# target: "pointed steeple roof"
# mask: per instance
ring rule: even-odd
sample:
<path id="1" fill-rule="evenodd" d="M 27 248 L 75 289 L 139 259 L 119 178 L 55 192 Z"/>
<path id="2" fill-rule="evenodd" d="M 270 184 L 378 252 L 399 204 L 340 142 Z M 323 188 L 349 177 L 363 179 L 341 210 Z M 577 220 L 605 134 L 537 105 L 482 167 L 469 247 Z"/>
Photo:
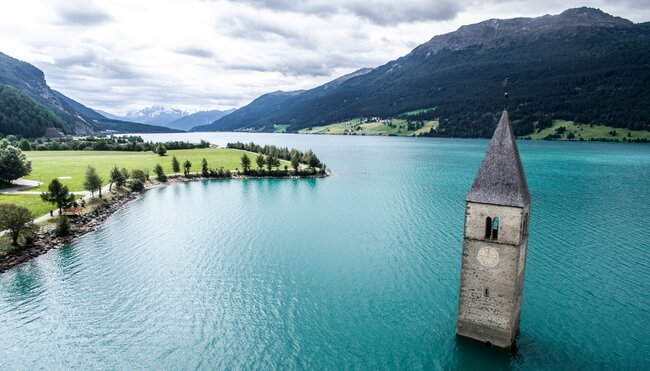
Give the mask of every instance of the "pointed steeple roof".
<path id="1" fill-rule="evenodd" d="M 467 196 L 465 201 L 498 205 L 524 207 L 529 204 L 531 199 L 520 158 L 508 112 L 504 110 L 490 143 L 477 175 Z"/>

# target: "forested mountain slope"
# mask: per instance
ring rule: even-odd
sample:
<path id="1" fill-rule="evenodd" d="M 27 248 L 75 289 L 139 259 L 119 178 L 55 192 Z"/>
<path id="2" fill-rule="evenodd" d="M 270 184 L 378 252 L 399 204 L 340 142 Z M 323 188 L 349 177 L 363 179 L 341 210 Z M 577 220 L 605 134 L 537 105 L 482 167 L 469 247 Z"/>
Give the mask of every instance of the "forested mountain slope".
<path id="1" fill-rule="evenodd" d="M 205 130 L 233 130 L 252 127 L 263 127 L 265 131 L 272 131 L 274 124 L 288 124 L 290 131 L 364 116 L 395 117 L 404 112 L 425 108 L 436 107 L 428 115 L 441 120 L 436 136 L 487 137 L 491 135 L 503 105 L 503 80 L 509 77 L 510 113 L 517 134 L 522 135 L 532 132 L 535 124 L 550 125 L 551 119 L 561 119 L 633 129 L 650 129 L 650 56 L 650 23 L 636 24 L 591 8 L 569 9 L 561 14 L 533 18 L 495 19 L 463 27 L 452 33 L 437 36 L 405 56 L 358 76 L 352 77 L 316 96 L 305 98 L 308 91 L 287 96 L 270 109 L 261 108 L 235 122 L 236 112 L 216 122 Z M 238 111 L 250 110 L 257 100 Z"/>
<path id="2" fill-rule="evenodd" d="M 0 85 L 0 134 L 5 135 L 12 134 L 27 137 L 37 137 L 44 136 L 48 128 L 53 128 L 59 131 L 71 131 L 66 123 L 53 113 L 50 109 L 39 103 L 25 93 L 6 85 Z"/>

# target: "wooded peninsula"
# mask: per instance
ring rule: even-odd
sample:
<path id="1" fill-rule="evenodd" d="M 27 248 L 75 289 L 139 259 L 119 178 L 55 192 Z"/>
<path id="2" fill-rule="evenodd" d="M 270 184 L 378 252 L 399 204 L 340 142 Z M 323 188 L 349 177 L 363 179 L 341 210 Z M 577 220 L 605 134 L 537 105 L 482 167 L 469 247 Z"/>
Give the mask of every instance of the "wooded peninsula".
<path id="1" fill-rule="evenodd" d="M 146 143 L 138 137 L 80 138 L 57 142 L 58 150 L 32 150 L 45 143 L 35 143 L 9 136 L 0 141 L 0 271 L 53 247 L 69 243 L 72 237 L 92 231 L 87 225 L 97 225 L 124 204 L 146 190 L 170 183 L 214 179 L 284 178 L 314 178 L 325 177 L 332 174 L 313 152 L 252 143 L 230 143 L 223 149 L 204 141 L 197 144 L 183 142 Z"/>

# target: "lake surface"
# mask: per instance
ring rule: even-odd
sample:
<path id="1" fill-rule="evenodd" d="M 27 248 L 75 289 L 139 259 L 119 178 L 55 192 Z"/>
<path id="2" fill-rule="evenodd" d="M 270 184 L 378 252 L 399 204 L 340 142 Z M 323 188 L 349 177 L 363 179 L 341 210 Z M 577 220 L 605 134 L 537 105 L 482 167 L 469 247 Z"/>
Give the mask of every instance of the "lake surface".
<path id="1" fill-rule="evenodd" d="M 149 192 L 110 218 L 102 228 L 66 248 L 53 251 L 0 276 L 0 369 L 46 368 L 123 369 L 308 368 L 312 369 L 353 368 L 456 369 L 460 368 L 591 369 L 617 368 L 647 369 L 650 359 L 650 144 L 520 142 L 520 150 L 533 200 L 521 325 L 517 353 L 503 352 L 455 337 L 464 201 L 489 141 L 476 140 L 215 133 L 145 135 L 147 140 L 204 139 L 221 144 L 236 140 L 311 149 L 336 173 L 327 179 L 206 181 L 174 185 Z"/>

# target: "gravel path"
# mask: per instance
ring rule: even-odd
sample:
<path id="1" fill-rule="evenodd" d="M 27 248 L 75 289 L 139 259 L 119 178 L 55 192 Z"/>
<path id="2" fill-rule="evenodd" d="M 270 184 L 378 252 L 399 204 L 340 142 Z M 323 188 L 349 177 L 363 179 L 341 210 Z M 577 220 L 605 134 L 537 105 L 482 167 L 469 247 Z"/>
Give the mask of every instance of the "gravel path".
<path id="1" fill-rule="evenodd" d="M 17 191 L 20 189 L 24 189 L 29 187 L 33 187 L 41 185 L 42 183 L 35 181 L 19 179 L 13 183 L 16 187 L 7 188 L 0 190 L 0 194 L 37 194 L 39 195 L 43 192 Z M 52 217 L 49 213 L 34 219 L 34 223 L 39 224 L 37 223 L 43 222 L 58 216 L 58 210 L 55 210 Z M 83 200 L 89 201 L 91 197 L 91 193 L 86 191 L 80 191 L 71 193 L 78 195 L 83 195 Z M 109 188 L 110 184 L 108 184 L 102 188 L 102 193 L 107 192 Z M 0 231 L 0 237 L 5 235 L 9 230 Z M 55 209 L 54 205 L 52 209 Z"/>
<path id="2" fill-rule="evenodd" d="M 10 194 L 21 193 L 20 190 L 28 188 L 36 187 L 42 185 L 42 183 L 37 181 L 22 179 L 18 179 L 11 183 L 10 187 L 0 189 L 0 194 Z"/>

